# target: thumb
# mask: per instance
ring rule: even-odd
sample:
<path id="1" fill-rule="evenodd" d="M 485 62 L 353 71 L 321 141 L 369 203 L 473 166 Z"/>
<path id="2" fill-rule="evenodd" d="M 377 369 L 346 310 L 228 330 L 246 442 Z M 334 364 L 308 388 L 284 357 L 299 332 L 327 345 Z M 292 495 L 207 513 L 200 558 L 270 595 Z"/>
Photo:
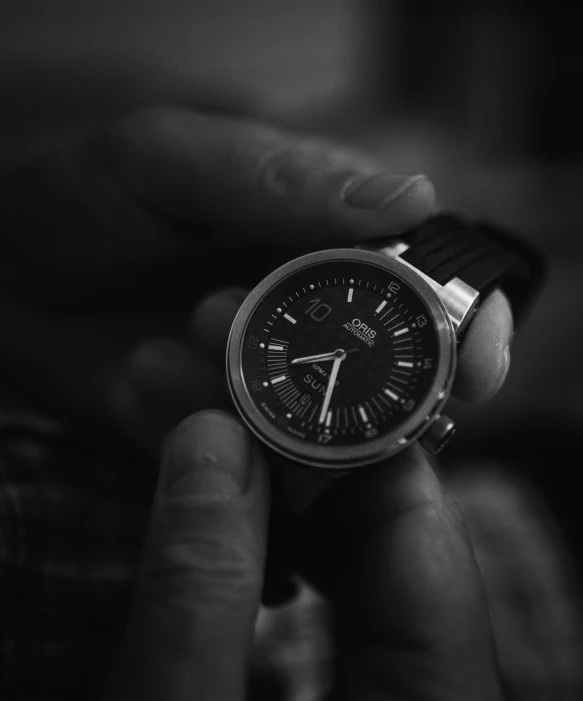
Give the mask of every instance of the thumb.
<path id="1" fill-rule="evenodd" d="M 171 437 L 161 472 L 144 551 L 141 574 L 126 634 L 105 697 L 106 701 L 139 699 L 145 701 L 176 701 L 195 698 L 199 701 L 236 701 L 245 697 L 247 662 L 261 593 L 267 528 L 268 494 L 265 466 L 248 434 L 236 420 L 226 413 L 209 411 L 194 415 L 180 424 Z"/>
<path id="2" fill-rule="evenodd" d="M 498 701 L 502 700 L 486 599 L 480 573 L 459 511 L 444 492 L 420 449 L 406 451 L 384 466 L 325 493 L 307 513 L 303 528 L 304 573 L 326 594 L 333 604 L 337 641 L 337 668 L 332 699 L 443 701 Z"/>

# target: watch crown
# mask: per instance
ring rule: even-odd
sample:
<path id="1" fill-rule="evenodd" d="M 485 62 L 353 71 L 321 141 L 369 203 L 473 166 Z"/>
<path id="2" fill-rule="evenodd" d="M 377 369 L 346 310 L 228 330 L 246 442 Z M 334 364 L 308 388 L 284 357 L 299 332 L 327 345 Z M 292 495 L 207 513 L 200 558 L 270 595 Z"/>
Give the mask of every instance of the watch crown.
<path id="1" fill-rule="evenodd" d="M 443 449 L 455 433 L 455 423 L 449 418 L 443 415 L 439 415 L 419 441 L 423 448 L 429 452 L 436 454 Z"/>

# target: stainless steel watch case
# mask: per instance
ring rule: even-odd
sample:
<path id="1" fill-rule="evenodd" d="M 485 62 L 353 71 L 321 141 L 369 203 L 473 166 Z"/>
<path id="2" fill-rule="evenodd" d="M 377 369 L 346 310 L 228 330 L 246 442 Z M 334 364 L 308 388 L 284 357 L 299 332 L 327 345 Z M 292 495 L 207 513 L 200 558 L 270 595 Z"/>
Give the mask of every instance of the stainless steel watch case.
<path id="1" fill-rule="evenodd" d="M 458 333 L 462 327 L 448 310 L 435 287 L 424 275 L 397 257 L 398 253 L 385 250 L 366 250 L 360 248 L 326 250 L 308 254 L 288 262 L 267 276 L 253 289 L 240 308 L 233 323 L 227 345 L 227 378 L 233 400 L 241 416 L 251 431 L 269 447 L 290 460 L 314 467 L 326 468 L 329 473 L 345 474 L 347 470 L 379 462 L 399 452 L 422 436 L 440 417 L 441 409 L 449 396 L 455 373 L 457 353 L 456 349 Z M 439 360 L 433 387 L 423 402 L 419 404 L 397 430 L 354 446 L 329 446 L 304 442 L 287 435 L 268 420 L 252 400 L 242 374 L 242 354 L 245 332 L 249 318 L 266 295 L 277 285 L 297 271 L 328 261 L 352 261 L 366 263 L 389 271 L 414 288 L 428 307 L 438 335 Z M 477 294 L 467 308 L 475 308 Z"/>

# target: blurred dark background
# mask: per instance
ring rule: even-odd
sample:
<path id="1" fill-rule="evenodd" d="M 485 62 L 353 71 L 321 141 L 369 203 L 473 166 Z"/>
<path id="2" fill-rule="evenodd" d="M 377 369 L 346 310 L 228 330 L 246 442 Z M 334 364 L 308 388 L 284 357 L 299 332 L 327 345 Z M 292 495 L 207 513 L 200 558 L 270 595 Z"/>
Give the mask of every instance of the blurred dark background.
<path id="1" fill-rule="evenodd" d="M 510 378 L 498 398 L 485 407 L 450 407 L 461 428 L 456 450 L 504 450 L 532 468 L 546 488 L 567 504 L 570 480 L 578 478 L 576 443 L 583 417 L 583 217 L 580 190 L 583 180 L 583 43 L 579 40 L 576 3 L 388 0 L 99 0 L 52 0 L 5 0 L 0 11 L 0 166 L 5 167 L 25 152 L 75 126 L 105 120 L 143 105 L 168 102 L 187 105 L 202 102 L 241 106 L 299 130 L 319 132 L 373 151 L 395 172 L 428 174 L 436 186 L 441 207 L 456 210 L 517 230 L 547 248 L 553 268 L 543 295 L 515 343 Z"/>

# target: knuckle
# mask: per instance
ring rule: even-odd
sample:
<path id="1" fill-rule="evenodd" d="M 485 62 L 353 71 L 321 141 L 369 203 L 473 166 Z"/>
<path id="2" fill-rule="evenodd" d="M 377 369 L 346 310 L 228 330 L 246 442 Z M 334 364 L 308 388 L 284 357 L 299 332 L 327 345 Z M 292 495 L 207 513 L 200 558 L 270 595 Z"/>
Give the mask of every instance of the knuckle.
<path id="1" fill-rule="evenodd" d="M 189 528 L 187 532 L 175 533 L 170 538 L 166 534 L 150 538 L 143 564 L 143 585 L 159 587 L 166 593 L 173 592 L 173 599 L 184 601 L 186 605 L 195 607 L 204 606 L 216 610 L 237 608 L 243 603 L 255 600 L 262 585 L 261 554 L 249 534 L 232 534 L 232 529 L 226 528 L 224 515 L 216 515 L 216 509 L 207 512 L 203 509 L 198 518 L 199 523 L 194 523 L 192 514 L 188 516 Z"/>
<path id="2" fill-rule="evenodd" d="M 257 165 L 257 183 L 261 188 L 276 196 L 284 197 L 297 193 L 302 187 L 305 178 L 307 174 L 305 165 L 300 162 L 298 155 L 292 147 L 282 147 L 274 149 L 270 149 L 259 157 Z"/>
<path id="3" fill-rule="evenodd" d="M 181 155 L 194 134 L 198 132 L 206 118 L 194 112 L 166 107 L 156 107 L 136 111 L 111 125 L 98 136 L 96 145 L 116 161 L 119 168 L 127 168 L 145 175 L 150 167 L 157 168 L 160 161 L 160 156 L 164 157 L 163 162 L 174 154 Z"/>
<path id="4" fill-rule="evenodd" d="M 145 143 L 155 142 L 162 138 L 184 131 L 186 114 L 181 111 L 165 107 L 158 107 L 139 110 L 124 118 L 114 125 L 110 132 L 113 139 L 123 141 Z"/>
<path id="5" fill-rule="evenodd" d="M 295 195 L 305 190 L 310 179 L 322 171 L 324 161 L 328 158 L 325 147 L 315 141 L 295 138 L 271 128 L 258 125 L 246 125 L 241 135 L 240 146 L 246 153 L 242 154 L 244 162 L 251 160 L 254 164 L 253 185 L 263 192 L 273 196 L 282 198 Z"/>

